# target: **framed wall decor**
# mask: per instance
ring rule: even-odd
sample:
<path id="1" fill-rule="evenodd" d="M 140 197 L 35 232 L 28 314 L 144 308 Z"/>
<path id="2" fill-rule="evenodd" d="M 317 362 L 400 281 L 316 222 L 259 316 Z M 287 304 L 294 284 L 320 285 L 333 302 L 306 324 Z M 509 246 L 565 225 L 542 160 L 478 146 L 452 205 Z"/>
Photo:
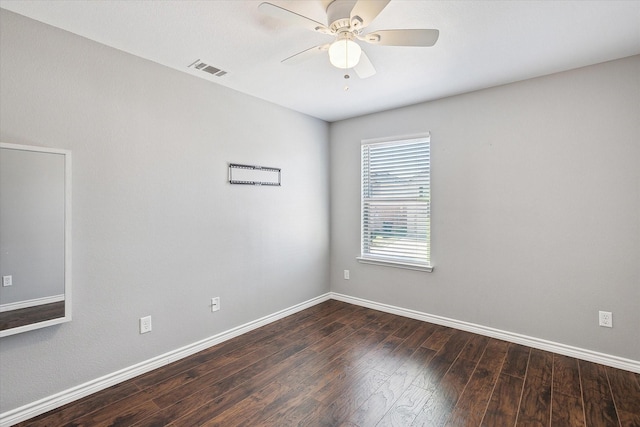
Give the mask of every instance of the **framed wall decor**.
<path id="1" fill-rule="evenodd" d="M 232 184 L 264 186 L 281 186 L 281 169 L 279 168 L 252 165 L 248 165 L 233 163 L 229 163 L 229 183 Z"/>

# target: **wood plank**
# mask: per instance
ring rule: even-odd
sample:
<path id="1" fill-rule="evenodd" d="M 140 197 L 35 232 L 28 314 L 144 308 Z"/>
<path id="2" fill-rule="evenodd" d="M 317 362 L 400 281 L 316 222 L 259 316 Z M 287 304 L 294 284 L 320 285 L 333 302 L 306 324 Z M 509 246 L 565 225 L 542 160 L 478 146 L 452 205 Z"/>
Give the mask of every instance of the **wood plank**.
<path id="1" fill-rule="evenodd" d="M 508 426 L 513 426 L 517 418 L 521 392 L 525 381 L 521 378 L 501 373 L 494 388 L 489 404 L 481 424 L 483 426 L 493 426 L 497 427 Z"/>
<path id="2" fill-rule="evenodd" d="M 368 330 L 361 329 L 339 340 L 329 347 L 322 345 L 320 347 L 323 351 L 317 351 L 319 346 L 313 345 L 309 346 L 309 350 L 315 351 L 317 355 L 314 359 L 310 360 L 283 374 L 279 379 L 282 383 L 298 389 L 302 392 L 310 384 L 316 386 L 323 381 L 328 381 L 333 378 L 329 374 L 332 370 L 337 376 L 336 368 L 345 369 L 351 364 L 343 356 L 354 346 L 366 346 L 368 342 L 373 341 L 377 342 L 379 336 Z M 333 335 L 328 337 L 327 341 L 333 341 Z"/>
<path id="3" fill-rule="evenodd" d="M 292 350 L 296 353 L 322 337 L 322 332 L 314 331 L 307 326 L 300 325 L 300 328 L 293 328 L 291 332 L 274 339 L 268 343 L 258 347 L 253 351 L 240 358 L 218 358 L 185 373 L 169 382 L 166 381 L 144 391 L 162 408 L 165 408 L 173 403 L 197 392 L 211 388 L 228 387 L 240 381 L 246 381 L 246 377 L 252 375 L 252 370 L 259 369 L 266 364 L 272 363 L 280 357 L 286 357 L 287 352 Z M 223 380 L 233 375 L 231 382 Z"/>
<path id="4" fill-rule="evenodd" d="M 255 406 L 247 410 L 241 419 L 227 417 L 219 425 L 224 427 L 229 426 L 236 426 L 251 427 L 267 425 L 266 420 L 269 419 L 284 408 L 287 408 L 294 403 L 299 402 L 299 399 L 303 399 L 309 395 L 297 393 L 295 390 L 290 390 L 273 396 L 265 397 L 259 406 Z"/>
<path id="5" fill-rule="evenodd" d="M 378 348 L 379 344 L 383 342 L 387 336 L 386 334 L 379 332 L 374 332 L 368 336 L 357 346 L 350 346 L 343 352 L 342 352 L 340 357 L 349 362 L 352 368 L 354 369 L 364 364 L 367 359 L 367 356 Z M 367 329 L 363 328 L 362 333 L 367 332 Z"/>
<path id="6" fill-rule="evenodd" d="M 355 376 L 346 389 L 336 390 L 324 398 L 324 410 L 312 413 L 302 421 L 303 425 L 315 426 L 320 425 L 334 426 L 339 424 L 344 420 L 370 397 L 388 378 L 388 376 L 372 369 L 364 372 L 361 371 Z"/>
<path id="7" fill-rule="evenodd" d="M 421 345 L 424 347 L 429 348 L 436 351 L 440 350 L 454 333 L 455 329 L 442 326 L 436 324 L 435 330 L 431 336 Z"/>
<path id="8" fill-rule="evenodd" d="M 446 425 L 451 427 L 470 426 L 476 427 L 480 425 L 502 366 L 508 350 L 508 344 L 507 342 L 494 339 L 490 339 L 484 352 L 473 373 L 471 378 L 459 399 Z"/>
<path id="9" fill-rule="evenodd" d="M 245 422 L 257 413 L 261 414 L 265 417 L 269 417 L 271 413 L 268 412 L 269 405 L 276 406 L 282 405 L 287 401 L 293 400 L 299 395 L 292 393 L 290 389 L 276 380 L 236 404 L 207 421 L 206 425 L 214 425 L 227 426 L 231 427 L 240 425 Z M 272 405 L 275 401 L 277 405 Z M 283 400 L 278 401 L 280 399 L 287 399 Z"/>
<path id="10" fill-rule="evenodd" d="M 222 357 L 212 359 L 178 375 L 164 379 L 142 391 L 150 399 L 154 399 L 161 408 L 165 408 L 177 400 L 181 400 L 201 389 L 209 387 L 239 372 L 248 366 L 277 353 L 282 347 L 283 343 L 279 341 L 259 346 L 241 358 L 233 359 Z"/>
<path id="11" fill-rule="evenodd" d="M 422 347 L 424 342 L 431 337 L 438 328 L 438 326 L 434 324 L 428 323 L 423 323 L 416 328 L 406 339 L 402 346 L 406 347 L 412 353 Z M 427 345 L 423 347 L 428 348 Z"/>
<path id="12" fill-rule="evenodd" d="M 109 405 L 105 407 L 79 418 L 75 419 L 71 424 L 75 427 L 130 426 L 156 412 L 160 409 L 151 401 L 144 398 L 143 394 L 137 394 L 131 399 L 127 399 L 126 405 Z"/>
<path id="13" fill-rule="evenodd" d="M 317 354 L 307 349 L 296 351 L 296 347 L 292 347 L 282 352 L 283 358 L 278 357 L 274 364 L 270 361 L 262 361 L 243 370 L 242 375 L 245 381 L 238 381 L 229 387 L 228 391 L 218 392 L 218 397 L 214 400 L 210 399 L 203 405 L 174 421 L 178 425 L 199 425 L 241 402 L 276 380 L 283 373 L 292 369 L 301 364 L 314 358 Z M 202 400 L 207 400 L 205 392 L 201 392 L 206 397 Z"/>
<path id="14" fill-rule="evenodd" d="M 369 351 L 374 350 L 382 340 L 385 335 L 364 329 L 357 332 L 362 337 L 356 346 L 358 351 L 351 347 L 347 347 L 337 358 L 325 359 L 319 367 L 314 369 L 316 372 L 303 378 L 297 375 L 287 377 L 287 384 L 299 394 L 305 394 L 313 396 L 317 400 L 329 403 L 333 400 L 333 396 L 338 390 L 342 390 L 346 392 L 349 390 L 349 381 L 355 379 L 360 378 L 366 371 L 359 369 L 360 358 Z"/>
<path id="15" fill-rule="evenodd" d="M 419 348 L 394 372 L 384 384 L 380 387 L 355 411 L 348 417 L 347 421 L 353 425 L 364 426 L 368 426 L 375 425 L 395 403 L 400 397 L 409 387 L 419 373 L 427 366 L 436 353 L 435 351 L 427 348 Z"/>
<path id="16" fill-rule="evenodd" d="M 352 337 L 357 330 L 353 328 L 347 324 L 343 324 L 344 326 L 334 331 L 329 335 L 325 337 L 327 339 L 322 339 L 310 345 L 308 348 L 318 353 L 321 353 L 341 343 L 342 347 L 348 344 L 348 341 L 343 341 L 348 337 Z"/>
<path id="17" fill-rule="evenodd" d="M 344 319 L 339 319 L 351 326 L 355 329 L 360 329 L 367 325 L 370 321 L 376 317 L 379 312 L 363 307 L 356 306 L 352 306 L 348 318 L 348 322 Z"/>
<path id="18" fill-rule="evenodd" d="M 454 330 L 447 341 L 440 349 L 430 364 L 428 369 L 424 369 L 421 374 L 414 381 L 414 385 L 429 390 L 433 390 L 439 383 L 442 378 L 446 373 L 467 343 L 472 335 L 464 331 Z"/>
<path id="19" fill-rule="evenodd" d="M 368 309 L 362 312 L 365 321 L 360 327 L 374 331 L 379 331 L 380 328 L 384 326 L 389 319 L 388 314 L 375 310 Z"/>
<path id="20" fill-rule="evenodd" d="M 387 413 L 381 422 L 383 423 L 400 423 L 413 422 L 420 414 L 422 409 L 439 387 L 446 375 L 453 367 L 460 353 L 472 336 L 464 331 L 455 330 L 453 333 L 430 362 L 428 366 L 420 372 L 412 384 L 415 388 L 409 387 Z M 469 361 L 461 360 L 460 365 L 463 366 Z M 429 410 L 425 416 L 428 417 L 434 413 Z M 415 406 L 420 404 L 420 408 Z"/>
<path id="21" fill-rule="evenodd" d="M 189 383 L 187 387 L 178 387 L 176 392 L 169 393 L 152 400 L 162 409 L 157 413 L 153 415 L 153 419 L 166 425 L 180 419 L 184 419 L 195 411 L 206 413 L 211 417 L 224 410 L 230 405 L 237 403 L 251 393 L 261 389 L 264 385 L 250 380 L 264 372 L 274 372 L 269 369 L 296 355 L 301 358 L 312 357 L 312 352 L 302 352 L 303 348 L 296 346 L 291 346 L 260 360 L 244 368 L 232 375 L 216 381 L 216 377 L 208 378 L 205 386 L 198 381 Z M 251 385 L 246 384 L 251 381 Z"/>
<path id="22" fill-rule="evenodd" d="M 389 333 L 398 338 L 406 339 L 406 335 L 411 333 L 411 331 L 407 329 L 406 325 L 410 322 L 407 321 L 412 320 L 405 317 L 395 315 L 387 313 L 390 317 L 388 322 L 385 326 L 381 331 Z"/>
<path id="23" fill-rule="evenodd" d="M 618 413 L 620 421 L 620 425 L 623 427 L 636 427 L 640 426 L 640 413 L 631 413 L 623 411 L 619 411 Z"/>
<path id="24" fill-rule="evenodd" d="M 622 425 L 633 425 L 637 418 L 630 415 L 640 415 L 640 387 L 634 374 L 630 372 L 612 368 L 606 367 L 606 371 L 609 381 L 615 405 Z"/>
<path id="25" fill-rule="evenodd" d="M 528 426 L 532 425 L 541 426 L 549 426 L 551 419 L 551 392 L 552 382 L 553 354 L 537 349 L 532 349 L 521 399 L 520 408 L 516 425 L 519 426 Z"/>
<path id="26" fill-rule="evenodd" d="M 439 351 L 439 354 L 446 355 L 447 358 L 452 362 L 457 358 L 465 347 L 469 340 L 472 338 L 473 334 L 465 331 L 459 330 L 454 330 L 454 332 L 449 339 Z"/>
<path id="27" fill-rule="evenodd" d="M 193 355 L 139 376 L 132 380 L 142 389 L 150 387 L 154 387 L 154 394 L 161 393 L 158 383 L 172 377 L 185 373 L 187 377 L 196 377 L 207 369 L 212 369 L 227 363 L 231 363 L 232 359 L 239 357 L 238 354 L 245 355 L 258 349 L 264 344 L 270 341 L 277 335 L 276 331 L 270 332 L 265 329 L 264 334 L 252 333 L 250 339 L 243 336 L 237 337 L 242 339 L 235 339 L 227 341 L 197 353 Z"/>
<path id="28" fill-rule="evenodd" d="M 376 426 L 378 427 L 393 426 L 410 426 L 416 417 L 417 417 L 430 396 L 428 391 L 412 384 L 408 389 L 404 391 L 400 397 L 380 421 Z"/>
<path id="29" fill-rule="evenodd" d="M 192 410 L 175 411 L 174 413 L 164 412 L 163 425 L 180 426 L 200 426 L 211 421 L 212 419 L 246 399 L 256 390 L 248 384 L 244 383 L 224 393 L 217 394 L 216 398 L 203 400 L 204 403 L 200 405 L 191 405 Z M 179 408 L 184 409 L 185 405 Z"/>
<path id="30" fill-rule="evenodd" d="M 585 415 L 586 426 L 619 426 L 619 422 L 604 367 L 597 364 L 580 360 L 579 365 L 583 394 L 583 400 Z"/>
<path id="31" fill-rule="evenodd" d="M 356 357 L 361 353 L 354 353 L 354 347 L 362 349 L 375 347 L 381 341 L 381 335 L 365 329 L 360 329 L 351 335 L 339 341 L 334 345 L 326 349 L 311 360 L 282 375 L 279 380 L 295 390 L 300 394 L 307 393 L 317 395 L 318 391 L 336 378 L 348 371 L 353 370 L 356 365 L 351 358 Z M 310 349 L 315 347 L 310 345 Z"/>
<path id="32" fill-rule="evenodd" d="M 359 365 L 362 369 L 372 369 L 377 366 L 382 370 L 384 370 L 388 360 L 393 359 L 393 354 L 403 342 L 404 339 L 389 334 L 379 345 L 370 352 L 361 358 Z M 389 370 L 388 366 L 386 370 Z M 390 373 L 386 374 L 390 376 Z"/>
<path id="33" fill-rule="evenodd" d="M 320 417 L 324 412 L 326 406 L 312 397 L 304 397 L 301 402 L 291 405 L 287 405 L 282 408 L 282 410 L 277 412 L 270 417 L 262 421 L 260 425 L 275 426 L 293 426 L 301 424 L 307 419 L 314 419 Z M 287 403 L 296 402 L 296 400 L 292 399 Z"/>
<path id="34" fill-rule="evenodd" d="M 462 351 L 459 357 L 472 361 L 478 362 L 483 354 L 491 338 L 479 335 L 473 335 L 469 341 L 465 346 Z"/>
<path id="35" fill-rule="evenodd" d="M 504 365 L 501 372 L 505 374 L 515 376 L 520 378 L 524 378 L 529 360 L 530 348 L 517 344 L 512 343 L 509 346 Z"/>
<path id="36" fill-rule="evenodd" d="M 561 355 L 554 354 L 553 379 L 553 393 L 561 393 L 567 395 L 581 398 L 581 393 L 580 377 L 577 359 Z"/>
<path id="37" fill-rule="evenodd" d="M 573 427 L 584 426 L 585 424 L 584 412 L 581 397 L 567 395 L 557 392 L 553 392 L 552 399 L 551 426 L 562 426 Z"/>
<path id="38" fill-rule="evenodd" d="M 414 385 L 423 389 L 431 391 L 438 387 L 441 380 L 445 375 L 451 366 L 452 363 L 447 355 L 436 354 L 429 364 L 429 365 L 423 368 L 413 382 Z"/>
<path id="39" fill-rule="evenodd" d="M 96 393 L 48 412 L 26 422 L 17 424 L 15 427 L 41 427 L 62 425 L 66 423 L 91 413 L 106 406 L 122 401 L 131 395 L 136 393 L 140 390 L 133 382 L 127 381 L 108 388 L 98 393 Z"/>
<path id="40" fill-rule="evenodd" d="M 423 327 L 426 323 L 412 318 L 402 317 L 403 321 L 400 327 L 394 333 L 394 335 L 403 338 L 407 338 L 414 333 L 416 329 Z"/>
<path id="41" fill-rule="evenodd" d="M 426 324 L 432 327 L 419 327 L 415 329 L 413 333 L 406 338 L 400 345 L 383 358 L 379 358 L 378 362 L 372 367 L 375 369 L 386 374 L 391 375 L 418 349 L 419 349 L 421 344 L 433 333 L 434 329 L 432 324 Z"/>
<path id="42" fill-rule="evenodd" d="M 368 369 L 353 369 L 353 366 L 348 362 L 340 366 L 340 373 L 313 394 L 316 399 L 328 404 L 330 404 L 339 399 L 341 395 L 350 396 L 353 388 L 358 384 L 365 382 L 370 378 L 374 378 L 379 381 L 378 388 L 389 376 L 376 371 Z M 383 378 L 385 380 L 379 380 Z"/>
<path id="43" fill-rule="evenodd" d="M 478 362 L 458 357 L 440 383 L 437 391 L 432 392 L 430 397 L 423 407 L 421 411 L 414 421 L 412 425 L 434 427 L 439 426 L 443 426 L 449 418 L 452 412 L 476 367 Z"/>

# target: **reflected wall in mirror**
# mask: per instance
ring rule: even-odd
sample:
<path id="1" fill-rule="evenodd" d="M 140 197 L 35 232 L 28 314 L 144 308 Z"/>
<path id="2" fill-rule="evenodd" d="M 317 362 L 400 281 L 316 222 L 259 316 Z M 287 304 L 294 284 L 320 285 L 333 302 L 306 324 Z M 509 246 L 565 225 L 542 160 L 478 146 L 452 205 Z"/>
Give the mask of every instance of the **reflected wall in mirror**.
<path id="1" fill-rule="evenodd" d="M 2 278 L 0 285 L 0 337 L 71 321 L 71 151 L 13 144 L 0 143 L 0 274 Z"/>

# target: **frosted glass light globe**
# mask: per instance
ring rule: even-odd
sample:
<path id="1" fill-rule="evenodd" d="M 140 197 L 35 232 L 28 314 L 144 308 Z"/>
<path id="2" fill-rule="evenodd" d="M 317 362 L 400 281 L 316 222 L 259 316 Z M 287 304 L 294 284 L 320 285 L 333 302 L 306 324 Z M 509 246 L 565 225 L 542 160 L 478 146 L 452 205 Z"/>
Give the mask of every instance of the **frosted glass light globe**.
<path id="1" fill-rule="evenodd" d="M 346 39 L 340 39 L 331 44 L 328 51 L 331 64 L 338 68 L 345 69 L 351 68 L 357 65 L 360 59 L 361 53 L 362 51 L 360 46 L 352 40 Z"/>

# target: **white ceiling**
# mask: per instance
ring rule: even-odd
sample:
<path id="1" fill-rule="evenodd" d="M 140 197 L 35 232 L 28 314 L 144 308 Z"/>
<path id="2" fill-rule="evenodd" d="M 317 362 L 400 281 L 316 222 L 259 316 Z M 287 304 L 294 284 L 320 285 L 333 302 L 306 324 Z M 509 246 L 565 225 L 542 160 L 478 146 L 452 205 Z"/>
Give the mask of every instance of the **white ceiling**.
<path id="1" fill-rule="evenodd" d="M 564 1 L 560 0 L 504 1 L 448 1 L 392 0 L 365 31 L 405 28 L 437 28 L 441 35 L 435 46 L 427 48 L 362 45 L 378 72 L 375 76 L 361 80 L 354 75 L 348 80 L 349 90 L 344 92 L 344 72 L 333 67 L 322 53 L 299 65 L 285 65 L 280 61 L 302 50 L 332 41 L 331 37 L 294 26 L 265 15 L 257 9 L 262 0 L 162 1 L 110 1 L 98 0 L 44 1 L 0 0 L 0 7 L 46 23 L 138 56 L 330 122 L 342 119 L 521 80 L 624 57 L 640 53 L 640 0 L 622 1 Z M 331 0 L 269 0 L 274 3 L 320 22 L 326 23 L 325 8 Z M 228 75 L 217 77 L 187 67 L 197 59 L 227 71 Z"/>

